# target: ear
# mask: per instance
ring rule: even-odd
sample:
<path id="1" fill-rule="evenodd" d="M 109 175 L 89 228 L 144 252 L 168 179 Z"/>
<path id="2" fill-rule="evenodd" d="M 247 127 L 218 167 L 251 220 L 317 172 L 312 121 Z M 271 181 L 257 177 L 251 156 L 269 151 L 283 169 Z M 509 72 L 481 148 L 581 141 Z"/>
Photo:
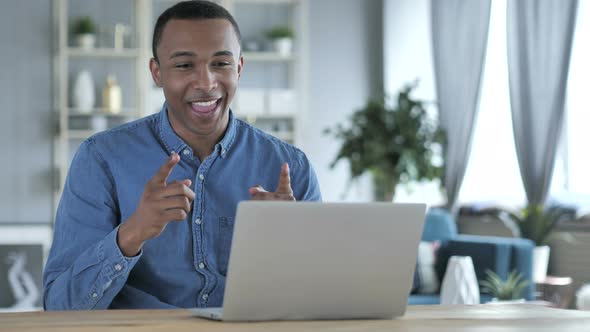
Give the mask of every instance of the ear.
<path id="1" fill-rule="evenodd" d="M 242 70 L 243 69 L 244 61 L 243 55 L 240 54 L 240 57 L 238 63 L 238 80 L 240 79 Z"/>
<path id="2" fill-rule="evenodd" d="M 158 87 L 162 87 L 161 81 L 161 77 L 160 68 L 158 61 L 154 58 L 150 58 L 149 68 L 154 82 Z"/>

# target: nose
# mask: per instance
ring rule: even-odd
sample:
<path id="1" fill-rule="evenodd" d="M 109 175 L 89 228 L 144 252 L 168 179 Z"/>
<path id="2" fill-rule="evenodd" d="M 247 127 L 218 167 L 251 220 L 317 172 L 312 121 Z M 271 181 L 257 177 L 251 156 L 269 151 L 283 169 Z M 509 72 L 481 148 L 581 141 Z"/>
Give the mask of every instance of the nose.
<path id="1" fill-rule="evenodd" d="M 195 69 L 191 85 L 192 89 L 199 90 L 205 92 L 209 92 L 216 88 L 216 84 L 217 84 L 214 73 L 213 74 L 208 66 L 199 66 L 195 68 Z"/>

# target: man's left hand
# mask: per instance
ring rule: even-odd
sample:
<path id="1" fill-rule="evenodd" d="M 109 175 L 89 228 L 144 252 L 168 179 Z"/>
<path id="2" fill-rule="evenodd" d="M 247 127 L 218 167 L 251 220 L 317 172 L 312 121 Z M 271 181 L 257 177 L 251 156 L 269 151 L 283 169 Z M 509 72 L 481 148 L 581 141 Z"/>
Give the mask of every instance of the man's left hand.
<path id="1" fill-rule="evenodd" d="M 295 201 L 292 190 L 290 182 L 289 167 L 287 163 L 282 163 L 281 171 L 278 186 L 275 192 L 269 192 L 260 185 L 255 186 L 249 188 L 249 192 L 252 196 L 251 200 L 274 200 L 291 201 Z"/>

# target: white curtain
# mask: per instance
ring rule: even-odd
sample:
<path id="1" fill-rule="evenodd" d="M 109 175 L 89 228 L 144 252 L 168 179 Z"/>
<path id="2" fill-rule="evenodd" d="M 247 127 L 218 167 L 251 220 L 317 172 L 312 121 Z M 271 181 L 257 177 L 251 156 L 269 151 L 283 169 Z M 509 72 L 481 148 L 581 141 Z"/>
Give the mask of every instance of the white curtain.
<path id="1" fill-rule="evenodd" d="M 507 21 L 508 59 L 511 105 L 515 142 L 521 175 L 528 202 L 532 204 L 541 204 L 545 201 L 551 180 L 555 157 L 563 121 L 565 97 L 571 50 L 578 0 L 513 0 L 508 2 Z"/>
<path id="2" fill-rule="evenodd" d="M 446 130 L 448 142 L 445 153 L 446 166 L 444 184 L 447 196 L 447 207 L 454 208 L 464 175 L 470 150 L 474 120 L 477 114 L 481 79 L 486 51 L 491 1 L 487 0 L 432 0 L 431 5 L 431 21 L 433 53 L 438 107 L 441 126 Z"/>

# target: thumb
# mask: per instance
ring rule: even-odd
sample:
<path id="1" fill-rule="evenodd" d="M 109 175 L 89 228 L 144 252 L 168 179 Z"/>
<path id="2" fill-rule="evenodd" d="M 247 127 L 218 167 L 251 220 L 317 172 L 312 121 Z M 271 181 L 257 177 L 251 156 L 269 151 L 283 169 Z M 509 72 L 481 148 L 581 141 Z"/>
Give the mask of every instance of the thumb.
<path id="1" fill-rule="evenodd" d="M 293 192 L 291 186 L 290 178 L 289 167 L 287 163 L 283 163 L 281 169 L 281 171 L 278 186 L 276 192 L 279 193 L 291 194 L 292 196 Z"/>
<path id="2" fill-rule="evenodd" d="M 256 185 L 258 186 L 250 187 L 248 191 L 250 195 L 254 195 L 261 192 L 268 192 L 260 185 Z"/>

